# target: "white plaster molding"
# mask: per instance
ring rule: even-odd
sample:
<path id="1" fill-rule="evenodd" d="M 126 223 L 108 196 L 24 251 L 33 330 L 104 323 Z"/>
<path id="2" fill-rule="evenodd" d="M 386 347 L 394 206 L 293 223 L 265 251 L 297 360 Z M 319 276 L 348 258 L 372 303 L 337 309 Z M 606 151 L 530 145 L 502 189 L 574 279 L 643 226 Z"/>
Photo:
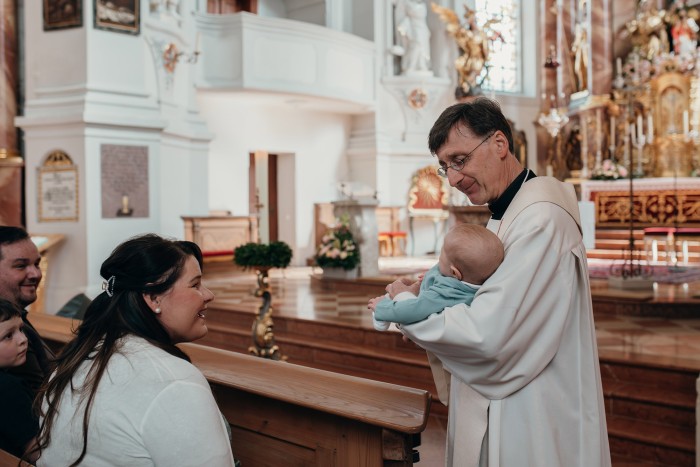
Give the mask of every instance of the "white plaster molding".
<path id="1" fill-rule="evenodd" d="M 200 57 L 198 88 L 206 89 L 264 91 L 323 98 L 355 105 L 355 112 L 371 111 L 375 102 L 374 43 L 353 35 L 312 24 L 287 19 L 264 17 L 243 12 L 231 15 L 196 15 L 197 28 L 202 34 L 202 49 L 207 52 Z"/>
<path id="2" fill-rule="evenodd" d="M 442 104 L 442 98 L 450 89 L 450 80 L 446 78 L 428 77 L 401 76 L 399 77 L 385 77 L 382 81 L 382 85 L 397 101 L 401 109 L 404 122 L 404 131 L 401 138 L 397 143 L 402 146 L 420 146 L 422 151 L 426 151 L 426 136 L 433 123 L 438 106 Z M 419 90 L 425 94 L 425 101 L 421 108 L 409 103 L 411 93 Z"/>

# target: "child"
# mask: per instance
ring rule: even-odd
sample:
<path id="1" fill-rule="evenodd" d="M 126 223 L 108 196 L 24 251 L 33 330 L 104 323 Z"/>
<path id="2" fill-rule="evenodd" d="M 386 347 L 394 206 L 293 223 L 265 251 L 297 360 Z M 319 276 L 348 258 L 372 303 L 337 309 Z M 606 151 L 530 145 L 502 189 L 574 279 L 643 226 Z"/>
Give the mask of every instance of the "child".
<path id="1" fill-rule="evenodd" d="M 385 295 L 371 299 L 368 306 L 372 311 L 375 329 L 384 331 L 388 329 L 391 322 L 410 324 L 426 319 L 429 315 L 440 312 L 445 308 L 461 303 L 470 304 L 480 285 L 493 274 L 503 260 L 504 250 L 500 239 L 493 233 L 484 227 L 474 224 L 461 223 L 454 226 L 446 235 L 438 263 L 425 274 L 420 283 L 420 292 L 417 298 L 400 301 L 393 301 Z"/>
<path id="2" fill-rule="evenodd" d="M 36 462 L 37 452 L 33 450 L 39 427 L 37 418 L 32 411 L 32 399 L 28 390 L 19 379 L 7 372 L 7 368 L 19 366 L 25 362 L 28 345 L 28 341 L 23 331 L 24 325 L 21 318 L 21 310 L 12 303 L 4 299 L 0 299 L 0 414 L 0 448 L 18 457 L 23 458 L 31 462 Z"/>

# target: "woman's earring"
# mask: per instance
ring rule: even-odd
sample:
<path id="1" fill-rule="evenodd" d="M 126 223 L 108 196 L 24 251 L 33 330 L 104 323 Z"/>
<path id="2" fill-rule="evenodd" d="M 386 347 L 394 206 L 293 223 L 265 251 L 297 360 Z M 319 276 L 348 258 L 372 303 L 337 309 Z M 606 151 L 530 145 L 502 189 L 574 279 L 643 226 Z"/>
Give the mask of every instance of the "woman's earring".
<path id="1" fill-rule="evenodd" d="M 160 314 L 162 310 L 161 309 L 159 306 L 153 311 L 157 314 Z"/>

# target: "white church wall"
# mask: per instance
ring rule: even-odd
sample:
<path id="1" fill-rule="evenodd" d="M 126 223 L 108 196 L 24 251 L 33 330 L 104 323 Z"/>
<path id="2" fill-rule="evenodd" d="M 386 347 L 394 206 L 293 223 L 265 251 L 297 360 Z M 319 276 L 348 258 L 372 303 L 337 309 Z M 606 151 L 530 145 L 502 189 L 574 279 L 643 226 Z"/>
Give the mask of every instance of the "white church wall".
<path id="1" fill-rule="evenodd" d="M 304 108 L 304 99 L 300 96 L 292 96 L 200 90 L 198 97 L 201 114 L 214 136 L 209 150 L 209 192 L 210 208 L 229 210 L 235 215 L 249 214 L 248 183 L 249 153 L 259 150 L 294 158 L 294 162 L 285 162 L 279 167 L 278 178 L 293 181 L 294 187 L 284 183 L 284 193 L 279 193 L 280 198 L 289 194 L 295 199 L 293 216 L 288 218 L 289 212 L 283 212 L 280 204 L 279 220 L 296 219 L 295 230 L 296 239 L 280 238 L 291 243 L 294 253 L 293 265 L 301 265 L 314 253 L 313 234 L 313 204 L 338 200 L 337 181 L 347 179 L 348 170 L 345 155 L 350 129 L 350 116 Z M 293 167 L 294 173 L 281 172 Z"/>
<path id="2" fill-rule="evenodd" d="M 45 126 L 38 128 L 25 128 L 25 143 L 24 152 L 26 169 L 25 179 L 26 227 L 32 235 L 51 234 L 64 234 L 64 241 L 56 247 L 49 265 L 48 275 L 51 286 L 46 289 L 46 311 L 52 314 L 72 296 L 82 291 L 88 279 L 87 265 L 88 261 L 88 253 L 86 248 L 88 233 L 84 222 L 61 221 L 57 222 L 39 222 L 38 201 L 38 169 L 43 163 L 47 155 L 60 148 L 70 155 L 77 170 L 78 181 L 81 187 L 78 192 L 78 216 L 81 221 L 85 219 L 91 197 L 86 194 L 83 181 L 87 179 L 87 169 L 85 160 L 84 129 L 80 121 L 56 126 Z"/>
<path id="3" fill-rule="evenodd" d="M 258 15 L 264 17 L 286 18 L 287 16 L 286 5 L 284 0 L 259 0 L 258 3 Z"/>
<path id="4" fill-rule="evenodd" d="M 287 18 L 308 23 L 315 24 L 321 26 L 326 26 L 326 0 L 284 0 L 286 6 Z"/>
<path id="5" fill-rule="evenodd" d="M 208 208 L 207 157 L 209 134 L 197 113 L 193 82 L 195 68 L 182 61 L 170 76 L 163 72 L 162 46 L 170 42 L 189 54 L 193 49 L 194 31 L 192 14 L 164 25 L 149 16 L 148 1 L 141 4 L 141 31 L 138 36 L 93 29 L 93 8 L 84 8 L 83 28 L 44 32 L 41 27 L 42 2 L 28 2 L 25 6 L 25 51 L 26 99 L 23 116 L 16 118 L 16 124 L 25 131 L 27 229 L 34 234 L 62 233 L 66 239 L 57 249 L 53 258 L 47 290 L 47 312 L 54 312 L 76 293 L 83 292 L 94 295 L 100 291 L 99 267 L 115 246 L 133 235 L 149 232 L 180 238 L 184 235 L 181 214 L 206 214 Z M 148 155 L 148 212 L 144 217 L 124 218 L 102 218 L 101 147 L 105 144 L 146 147 Z M 71 157 L 78 173 L 78 220 L 69 222 L 51 222 L 39 218 L 36 174 L 48 153 L 56 150 L 64 151 Z"/>

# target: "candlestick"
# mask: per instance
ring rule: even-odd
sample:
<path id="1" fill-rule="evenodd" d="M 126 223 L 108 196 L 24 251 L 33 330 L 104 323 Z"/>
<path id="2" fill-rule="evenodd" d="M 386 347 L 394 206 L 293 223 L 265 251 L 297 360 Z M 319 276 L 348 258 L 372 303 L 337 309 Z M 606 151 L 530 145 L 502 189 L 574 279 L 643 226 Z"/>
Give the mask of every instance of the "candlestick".
<path id="1" fill-rule="evenodd" d="M 587 158 L 588 146 L 588 141 L 587 128 L 586 123 L 584 118 L 581 118 L 581 155 L 582 167 L 581 178 L 587 178 L 588 172 L 588 162 Z"/>
<path id="2" fill-rule="evenodd" d="M 596 150 L 599 151 L 601 150 L 601 110 L 599 107 L 596 111 Z"/>
<path id="3" fill-rule="evenodd" d="M 614 147 L 615 145 L 615 137 L 616 129 L 615 124 L 616 126 L 616 120 L 615 116 L 611 116 L 610 119 L 610 146 Z"/>
<path id="4" fill-rule="evenodd" d="M 637 132 L 636 136 L 638 140 L 644 136 L 643 131 L 643 121 L 641 113 L 637 118 Z"/>
<path id="5" fill-rule="evenodd" d="M 632 138 L 634 125 L 627 123 L 626 125 L 626 129 L 624 137 L 624 147 L 623 160 L 623 164 L 626 168 L 629 164 L 630 146 L 630 138 Z"/>

